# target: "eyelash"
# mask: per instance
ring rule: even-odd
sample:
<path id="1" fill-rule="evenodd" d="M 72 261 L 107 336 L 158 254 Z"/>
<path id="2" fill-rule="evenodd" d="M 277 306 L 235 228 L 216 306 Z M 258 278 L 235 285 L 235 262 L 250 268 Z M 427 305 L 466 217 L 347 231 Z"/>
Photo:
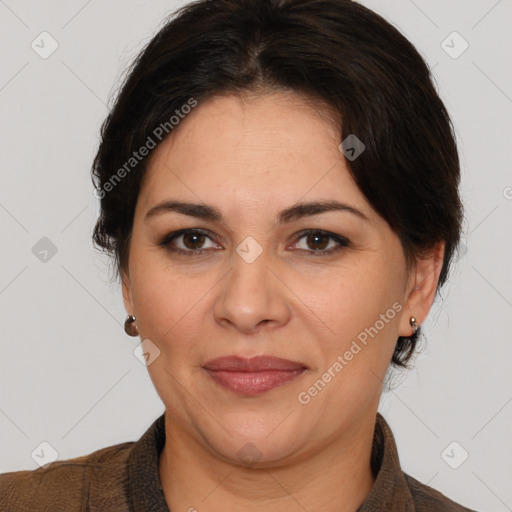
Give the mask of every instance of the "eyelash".
<path id="1" fill-rule="evenodd" d="M 158 245 L 174 253 L 189 256 L 199 256 L 209 251 L 209 249 L 185 250 L 170 246 L 171 242 L 178 237 L 187 234 L 196 234 L 205 235 L 211 239 L 209 232 L 207 231 L 195 228 L 183 229 L 168 234 L 160 241 Z M 331 255 L 350 245 L 350 242 L 345 238 L 323 230 L 315 229 L 310 229 L 299 232 L 295 243 L 303 238 L 311 234 L 318 234 L 336 241 L 339 245 L 328 250 L 308 250 L 300 249 L 298 250 L 312 256 L 322 256 Z"/>

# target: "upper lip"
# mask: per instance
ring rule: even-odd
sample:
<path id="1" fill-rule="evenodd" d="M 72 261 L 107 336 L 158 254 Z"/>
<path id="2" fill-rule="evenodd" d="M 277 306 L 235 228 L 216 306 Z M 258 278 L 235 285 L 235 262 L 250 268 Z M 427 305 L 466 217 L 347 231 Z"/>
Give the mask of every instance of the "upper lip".
<path id="1" fill-rule="evenodd" d="M 252 372 L 273 371 L 286 371 L 299 370 L 307 368 L 303 363 L 277 357 L 264 355 L 249 357 L 244 357 L 232 355 L 217 358 L 209 361 L 203 365 L 203 368 L 216 371 Z"/>

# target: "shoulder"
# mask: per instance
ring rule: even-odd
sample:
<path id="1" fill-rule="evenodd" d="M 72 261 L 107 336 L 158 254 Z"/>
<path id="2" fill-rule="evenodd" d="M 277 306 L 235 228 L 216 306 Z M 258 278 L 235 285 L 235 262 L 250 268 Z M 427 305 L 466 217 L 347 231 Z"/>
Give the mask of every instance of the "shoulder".
<path id="1" fill-rule="evenodd" d="M 472 509 L 467 508 L 453 501 L 438 491 L 420 482 L 408 474 L 404 473 L 414 504 L 416 512 L 477 512 Z"/>
<path id="2" fill-rule="evenodd" d="M 89 454 L 64 460 L 58 460 L 34 470 L 24 470 L 0 474 L 0 495 L 2 499 L 2 510 L 13 512 L 30 510 L 34 512 L 88 510 L 90 505 L 90 491 L 93 486 L 95 499 L 108 498 L 109 504 L 117 504 L 116 510 L 124 510 L 126 503 L 125 489 L 128 477 L 127 459 L 135 442 L 126 442 L 97 450 Z"/>

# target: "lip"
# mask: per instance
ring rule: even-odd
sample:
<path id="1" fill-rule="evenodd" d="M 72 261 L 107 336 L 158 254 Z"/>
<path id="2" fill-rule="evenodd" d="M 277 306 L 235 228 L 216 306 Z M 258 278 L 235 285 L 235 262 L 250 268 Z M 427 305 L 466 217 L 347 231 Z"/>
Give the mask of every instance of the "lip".
<path id="1" fill-rule="evenodd" d="M 259 355 L 261 356 L 244 357 L 234 355 L 219 357 L 207 362 L 202 366 L 206 369 L 217 371 L 250 372 L 277 371 L 287 371 L 298 370 L 308 368 L 305 364 L 298 362 L 273 356 Z"/>
<path id="2" fill-rule="evenodd" d="M 256 395 L 270 390 L 296 379 L 307 370 L 307 366 L 299 362 L 289 360 L 272 356 L 256 356 L 248 358 L 237 356 L 224 356 L 204 363 L 203 368 L 216 383 L 237 393 L 248 395 Z"/>

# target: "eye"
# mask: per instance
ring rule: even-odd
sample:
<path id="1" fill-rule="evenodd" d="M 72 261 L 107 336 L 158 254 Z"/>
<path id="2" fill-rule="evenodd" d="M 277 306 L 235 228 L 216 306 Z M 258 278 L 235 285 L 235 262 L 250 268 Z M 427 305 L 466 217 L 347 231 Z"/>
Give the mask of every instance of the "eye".
<path id="1" fill-rule="evenodd" d="M 212 237 L 208 231 L 193 228 L 175 231 L 165 236 L 159 244 L 161 246 L 174 253 L 190 256 L 195 256 L 202 255 L 212 249 L 218 250 L 219 246 L 214 245 L 209 247 L 204 246 L 205 240 L 209 240 L 213 243 Z M 349 241 L 345 238 L 327 231 L 311 229 L 299 232 L 296 244 L 304 238 L 307 245 L 314 248 L 310 249 L 299 248 L 298 250 L 309 255 L 329 255 L 342 249 L 349 246 Z"/>
<path id="2" fill-rule="evenodd" d="M 322 255 L 331 254 L 349 246 L 349 242 L 347 239 L 336 234 L 321 230 L 305 230 L 298 234 L 298 240 L 305 239 L 306 245 L 313 248 L 312 250 L 308 249 L 298 249 L 301 251 L 311 255 Z M 330 239 L 332 243 L 328 243 Z"/>
<path id="3" fill-rule="evenodd" d="M 176 231 L 166 235 L 159 245 L 167 249 L 172 252 L 189 256 L 200 255 L 207 252 L 203 246 L 205 239 L 212 240 L 207 231 L 196 229 L 185 229 Z M 181 239 L 181 247 L 173 245 L 174 242 Z"/>

